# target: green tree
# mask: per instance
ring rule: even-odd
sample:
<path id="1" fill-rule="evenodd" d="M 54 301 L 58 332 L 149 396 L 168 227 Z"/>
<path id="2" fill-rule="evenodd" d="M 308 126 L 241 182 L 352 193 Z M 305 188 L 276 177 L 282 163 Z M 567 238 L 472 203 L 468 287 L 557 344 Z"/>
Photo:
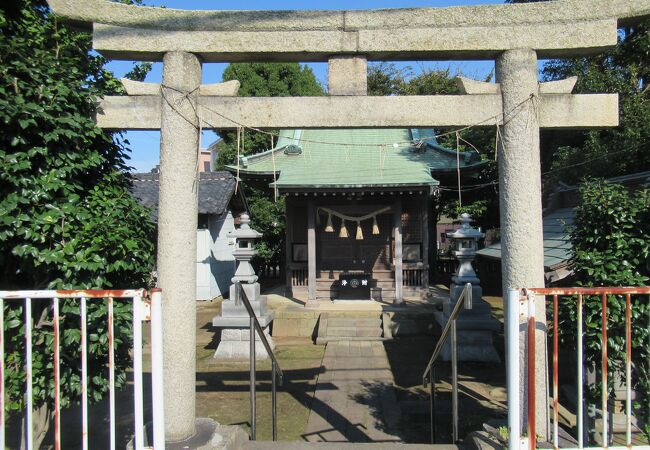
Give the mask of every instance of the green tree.
<path id="1" fill-rule="evenodd" d="M 567 60 L 552 60 L 544 66 L 543 75 L 545 80 L 555 80 L 578 75 L 576 93 L 619 93 L 620 126 L 612 129 L 582 132 L 570 142 L 555 149 L 551 149 L 553 156 L 550 172 L 544 181 L 546 186 L 550 188 L 560 181 L 570 184 L 574 184 L 586 176 L 611 177 L 650 169 L 650 103 L 648 99 L 648 78 L 650 74 L 650 36 L 648 32 L 650 20 L 637 26 L 619 31 L 619 42 L 616 48 L 604 54 L 591 57 Z"/>
<path id="2" fill-rule="evenodd" d="M 251 97 L 304 96 L 320 96 L 325 94 L 310 68 L 296 63 L 232 63 L 224 70 L 223 81 L 238 80 L 242 84 L 238 95 Z M 272 191 L 267 186 L 255 185 L 247 185 L 245 191 L 251 211 L 251 226 L 264 234 L 257 246 L 258 254 L 255 260 L 269 264 L 281 264 L 281 259 L 284 252 L 284 233 L 285 227 L 284 216 L 285 208 L 283 199 L 274 200 Z M 273 138 L 268 134 L 244 129 L 240 136 L 242 144 L 240 151 L 241 156 L 257 153 L 271 148 Z M 227 165 L 236 163 L 237 151 L 237 132 L 222 130 L 218 132 L 224 141 L 218 147 L 217 167 L 222 168 Z M 265 130 L 275 136 L 278 130 Z"/>
<path id="3" fill-rule="evenodd" d="M 0 161 L 0 289 L 108 288 L 147 287 L 153 265 L 153 227 L 148 211 L 140 207 L 130 192 L 130 182 L 125 174 L 127 154 L 124 141 L 119 136 L 99 130 L 92 120 L 97 96 L 118 92 L 120 85 L 103 67 L 106 60 L 90 53 L 90 36 L 61 26 L 42 0 L 23 0 L 0 6 Z M 53 405 L 52 331 L 50 306 L 34 302 L 33 359 L 34 401 L 37 408 L 36 445 L 44 436 Z M 4 326 L 8 411 L 19 415 L 24 412 L 24 335 L 22 305 L 7 301 L 4 305 L 5 319 Z M 62 407 L 78 401 L 80 393 L 79 303 L 65 300 L 61 306 L 62 347 L 61 368 Z M 88 315 L 89 343 L 89 393 L 91 399 L 100 400 L 107 391 L 107 305 L 89 301 Z M 131 343 L 131 314 L 129 305 L 117 302 L 115 312 L 117 386 L 124 385 Z M 142 78 L 147 67 L 136 66 L 133 76 Z"/>
<path id="4" fill-rule="evenodd" d="M 572 250 L 571 263 L 574 270 L 577 286 L 645 286 L 650 279 L 650 191 L 644 190 L 631 195 L 624 186 L 593 179 L 584 183 L 580 189 L 583 202 L 575 211 L 575 223 L 571 233 Z M 643 400 L 636 404 L 637 414 L 646 424 L 646 434 L 650 436 L 650 426 L 648 422 L 650 387 L 650 348 L 648 344 L 650 337 L 650 306 L 645 295 L 632 300 L 631 316 L 632 332 L 632 359 L 634 366 L 634 388 L 640 392 Z M 614 372 L 623 373 L 625 358 L 625 297 L 611 295 L 608 299 L 608 349 L 609 379 L 613 380 Z M 600 331 L 602 316 L 601 298 L 594 296 L 584 298 L 584 322 L 585 364 L 597 368 L 601 359 Z M 570 304 L 561 314 L 560 336 L 575 348 L 576 342 L 576 304 Z"/>
<path id="5" fill-rule="evenodd" d="M 619 127 L 603 130 L 595 130 L 582 132 L 542 133 L 542 154 L 547 172 L 543 179 L 545 194 L 549 193 L 560 183 L 575 184 L 588 177 L 611 177 L 650 169 L 650 103 L 648 99 L 648 81 L 650 77 L 650 20 L 619 30 L 617 47 L 607 52 L 589 57 L 552 60 L 546 63 L 542 71 L 543 81 L 558 80 L 577 75 L 576 93 L 619 93 Z M 508 0 L 507 3 L 522 3 L 524 0 Z"/>
<path id="6" fill-rule="evenodd" d="M 244 97 L 274 97 L 297 96 L 321 96 L 325 93 L 310 68 L 296 63 L 232 63 L 224 70 L 223 81 L 238 80 L 241 84 L 238 95 Z M 226 165 L 236 163 L 237 147 L 237 135 L 235 130 L 220 130 L 219 135 L 223 138 L 223 143 L 220 147 L 217 159 L 217 167 L 222 168 Z M 243 143 L 241 152 L 242 156 L 259 152 L 271 148 L 271 138 L 268 134 L 245 130 L 241 137 Z M 270 133 L 277 134 L 277 130 L 269 129 Z"/>

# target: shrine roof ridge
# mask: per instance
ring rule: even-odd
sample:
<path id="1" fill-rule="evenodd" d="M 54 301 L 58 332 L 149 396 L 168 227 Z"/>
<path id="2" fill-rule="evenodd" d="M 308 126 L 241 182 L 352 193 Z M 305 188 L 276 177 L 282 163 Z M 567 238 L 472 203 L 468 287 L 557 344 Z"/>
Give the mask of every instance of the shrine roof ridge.
<path id="1" fill-rule="evenodd" d="M 336 30 L 351 31 L 365 29 L 390 29 L 428 27 L 434 28 L 518 25 L 541 23 L 560 23 L 617 19 L 620 25 L 650 17 L 650 4 L 644 0 L 562 0 L 534 3 L 415 8 L 375 9 L 371 10 L 247 10 L 243 11 L 225 10 L 188 10 L 128 5 L 100 0 L 48 0 L 49 5 L 55 13 L 79 25 L 94 23 L 137 28 L 162 28 L 172 31 L 301 31 Z"/>
<path id="2" fill-rule="evenodd" d="M 435 186 L 440 184 L 431 174 L 456 171 L 459 162 L 461 170 L 478 168 L 485 163 L 476 152 L 461 152 L 457 161 L 456 152 L 438 145 L 431 129 L 386 128 L 364 129 L 309 129 L 281 130 L 275 149 L 242 158 L 239 166 L 227 166 L 228 170 L 252 177 L 277 177 L 271 185 L 285 190 L 299 188 L 353 188 Z M 283 150 L 290 145 L 299 146 L 300 152 L 287 153 Z M 421 141 L 421 148 L 415 145 Z M 422 139 L 413 139 L 417 135 Z"/>

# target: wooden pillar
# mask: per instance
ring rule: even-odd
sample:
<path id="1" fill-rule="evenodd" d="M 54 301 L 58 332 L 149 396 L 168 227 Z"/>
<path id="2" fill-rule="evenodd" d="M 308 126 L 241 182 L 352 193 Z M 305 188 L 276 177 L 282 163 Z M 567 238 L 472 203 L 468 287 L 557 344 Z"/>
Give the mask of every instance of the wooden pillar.
<path id="1" fill-rule="evenodd" d="M 422 272 L 422 288 L 425 290 L 424 295 L 429 288 L 429 244 L 430 240 L 429 235 L 430 231 L 429 218 L 429 206 L 430 196 L 425 192 L 422 197 L 422 205 L 421 209 L 422 213 L 422 218 L 421 222 L 422 226 L 422 261 L 423 265 Z"/>
<path id="2" fill-rule="evenodd" d="M 402 282 L 403 277 L 402 256 L 402 222 L 401 218 L 402 214 L 402 202 L 400 197 L 396 201 L 393 207 L 394 242 L 395 244 L 394 265 L 395 275 L 395 295 L 394 304 L 399 304 L 403 303 Z"/>
<path id="3" fill-rule="evenodd" d="M 308 213 L 308 294 L 308 302 L 307 306 L 316 306 L 316 248 L 315 225 L 315 209 L 314 200 L 310 199 L 308 202 L 307 215 Z"/>
<path id="4" fill-rule="evenodd" d="M 293 239 L 293 206 L 288 196 L 285 201 L 285 221 L 286 219 L 285 228 L 285 269 L 286 289 L 287 295 L 293 295 L 293 287 L 292 283 L 293 279 L 293 271 L 292 267 L 293 263 L 293 253 L 292 249 Z"/>

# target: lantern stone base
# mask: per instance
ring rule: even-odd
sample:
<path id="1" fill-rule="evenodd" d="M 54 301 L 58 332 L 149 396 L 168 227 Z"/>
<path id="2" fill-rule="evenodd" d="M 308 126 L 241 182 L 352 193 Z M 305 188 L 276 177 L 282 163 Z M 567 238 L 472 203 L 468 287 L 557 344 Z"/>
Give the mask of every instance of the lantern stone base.
<path id="1" fill-rule="evenodd" d="M 250 336 L 248 328 L 223 328 L 221 336 L 221 340 L 215 353 L 214 358 L 219 360 L 242 359 L 250 359 Z M 258 334 L 255 332 L 255 355 L 256 359 L 268 359 L 269 357 Z M 264 328 L 264 334 L 272 349 L 274 349 L 274 343 L 270 334 L 268 326 Z"/>
<path id="2" fill-rule="evenodd" d="M 231 286 L 230 299 L 223 301 L 221 315 L 213 317 L 212 326 L 222 329 L 221 340 L 214 356 L 217 359 L 246 359 L 250 357 L 250 345 L 249 336 L 250 318 L 243 303 L 235 304 L 235 296 L 234 285 Z M 249 301 L 259 323 L 264 330 L 264 334 L 272 349 L 274 348 L 269 326 L 274 318 L 274 311 L 267 309 L 267 297 L 260 294 L 260 288 L 259 283 L 241 284 L 244 292 Z M 255 351 L 257 359 L 265 359 L 269 357 L 257 333 L 255 333 L 256 345 Z"/>
<path id="3" fill-rule="evenodd" d="M 491 314 L 491 306 L 481 298 L 482 290 L 479 285 L 474 285 L 472 291 L 472 310 L 462 310 L 458 317 L 456 325 L 457 329 L 457 339 L 458 361 L 499 363 L 500 359 L 493 343 L 493 333 L 499 331 L 501 324 Z M 464 286 L 452 284 L 450 288 L 450 298 L 443 303 L 443 311 L 435 314 L 437 322 L 443 329 L 449 319 L 453 307 Z M 449 337 L 440 355 L 442 361 L 451 361 L 451 345 Z"/>

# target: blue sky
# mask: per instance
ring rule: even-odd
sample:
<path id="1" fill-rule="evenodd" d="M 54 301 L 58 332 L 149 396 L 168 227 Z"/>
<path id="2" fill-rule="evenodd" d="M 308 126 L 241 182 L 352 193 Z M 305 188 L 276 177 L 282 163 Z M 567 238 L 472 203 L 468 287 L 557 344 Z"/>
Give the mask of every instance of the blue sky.
<path id="1" fill-rule="evenodd" d="M 294 0 L 276 1 L 250 0 L 246 1 L 224 0 L 211 1 L 205 0 L 144 0 L 147 6 L 164 6 L 170 8 L 195 9 L 248 10 L 339 9 L 403 8 L 408 7 L 442 7 L 447 6 L 503 3 L 498 0 L 365 0 L 353 2 L 341 0 L 312 0 L 307 2 Z M 158 131 L 131 131 L 126 133 L 132 153 L 129 164 L 138 172 L 147 172 L 159 163 L 159 143 L 160 135 Z M 494 65 L 492 61 L 457 61 L 421 62 L 398 62 L 399 67 L 410 66 L 416 73 L 422 68 L 451 68 L 452 73 L 460 73 L 473 78 L 483 78 L 493 70 Z M 203 64 L 203 83 L 220 83 L 226 64 Z M 111 61 L 107 67 L 119 77 L 129 71 L 134 62 L 122 61 Z M 309 64 L 319 81 L 325 86 L 327 77 L 327 63 L 322 63 Z M 162 64 L 156 63 L 147 77 L 147 82 L 161 82 Z M 205 145 L 216 139 L 217 135 L 212 132 L 205 132 L 202 141 Z"/>

